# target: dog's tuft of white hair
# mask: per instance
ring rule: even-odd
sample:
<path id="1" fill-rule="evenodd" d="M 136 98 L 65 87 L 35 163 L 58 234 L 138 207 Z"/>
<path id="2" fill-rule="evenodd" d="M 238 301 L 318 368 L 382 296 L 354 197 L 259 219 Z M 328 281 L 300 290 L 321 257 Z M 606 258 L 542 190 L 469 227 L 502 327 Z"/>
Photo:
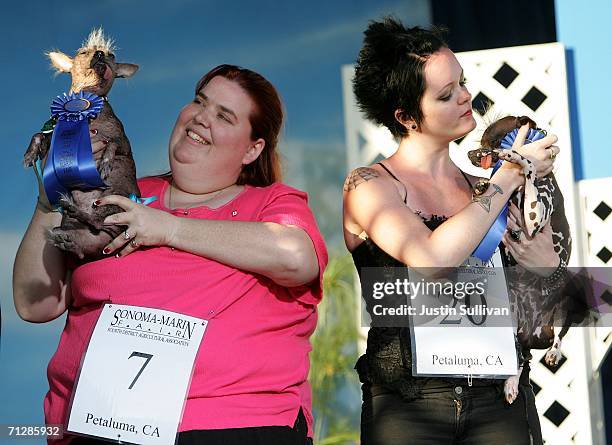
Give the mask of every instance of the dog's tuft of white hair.
<path id="1" fill-rule="evenodd" d="M 494 108 L 494 105 L 489 102 L 488 101 L 486 111 L 482 120 L 482 125 L 484 126 L 484 130 L 494 123 L 503 118 L 510 115 L 502 112 Z"/>
<path id="2" fill-rule="evenodd" d="M 479 124 L 477 130 L 480 134 L 478 141 L 480 142 L 482 136 L 488 127 L 499 120 L 505 117 L 509 116 L 509 114 L 505 114 L 495 109 L 493 104 L 489 100 L 485 105 L 485 110 L 483 113 L 481 124 Z"/>
<path id="3" fill-rule="evenodd" d="M 104 32 L 101 26 L 98 29 L 94 28 L 89 35 L 82 45 L 82 48 L 94 48 L 108 52 L 112 52 L 116 49 L 114 45 L 114 41 L 110 38 L 104 36 Z"/>

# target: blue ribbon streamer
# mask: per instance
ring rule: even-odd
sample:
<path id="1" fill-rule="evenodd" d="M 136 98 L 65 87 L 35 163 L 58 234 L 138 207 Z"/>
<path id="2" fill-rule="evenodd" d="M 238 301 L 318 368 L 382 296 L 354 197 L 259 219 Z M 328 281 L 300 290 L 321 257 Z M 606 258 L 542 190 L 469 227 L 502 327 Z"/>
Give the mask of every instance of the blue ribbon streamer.
<path id="1" fill-rule="evenodd" d="M 68 194 L 69 190 L 77 188 L 86 190 L 107 187 L 100 176 L 93 158 L 89 129 L 88 120 L 97 116 L 103 108 L 104 103 L 103 99 L 91 93 L 81 91 L 75 94 L 57 96 L 53 101 L 51 108 L 52 114 L 57 117 L 57 123 L 53 132 L 50 150 L 43 174 L 43 184 L 49 201 L 52 205 L 57 206 L 62 195 Z"/>
<path id="2" fill-rule="evenodd" d="M 490 260 L 498 246 L 502 238 L 507 226 L 508 203 L 506 202 L 496 219 L 472 254 L 474 256 L 486 263 Z M 497 171 L 502 164 L 500 159 L 494 166 L 492 175 Z"/>
<path id="3" fill-rule="evenodd" d="M 472 254 L 474 256 L 486 263 L 490 260 L 500 243 L 507 226 L 508 203 L 506 203 L 490 228 Z M 519 130 L 515 129 L 505 135 L 501 142 L 500 147 L 504 149 L 511 149 Z M 536 129 L 529 129 L 525 142 L 527 144 L 536 141 L 545 137 L 545 133 Z M 499 160 L 493 168 L 492 176 L 502 164 L 503 161 Z"/>
<path id="4" fill-rule="evenodd" d="M 134 202 L 139 204 L 148 205 L 158 199 L 158 197 L 154 195 L 154 196 L 149 197 L 145 198 L 140 198 L 135 195 L 135 194 L 132 193 L 128 195 L 128 198 Z"/>

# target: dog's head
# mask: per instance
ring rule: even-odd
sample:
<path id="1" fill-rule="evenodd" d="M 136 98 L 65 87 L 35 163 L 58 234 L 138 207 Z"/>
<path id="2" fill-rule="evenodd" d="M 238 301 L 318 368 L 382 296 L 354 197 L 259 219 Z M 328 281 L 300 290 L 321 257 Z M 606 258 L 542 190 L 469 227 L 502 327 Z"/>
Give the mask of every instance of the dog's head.
<path id="1" fill-rule="evenodd" d="M 501 142 L 505 135 L 515 129 L 517 129 L 524 125 L 529 124 L 529 127 L 534 129 L 538 127 L 533 120 L 526 116 L 521 116 L 517 117 L 513 116 L 506 116 L 489 125 L 482 135 L 480 143 L 482 147 L 491 148 L 491 149 L 500 147 Z"/>
<path id="2" fill-rule="evenodd" d="M 506 116 L 494 122 L 486 128 L 481 138 L 480 147 L 474 150 L 468 151 L 468 157 L 472 164 L 478 167 L 489 168 L 497 162 L 498 158 L 496 153 L 491 150 L 500 148 L 501 142 L 507 133 L 524 125 L 529 124 L 530 128 L 537 128 L 536 124 L 533 120 L 526 116 Z"/>
<path id="3" fill-rule="evenodd" d="M 87 91 L 100 96 L 106 96 L 113 84 L 115 78 L 132 76 L 138 69 L 138 65 L 126 63 L 119 63 L 115 61 L 114 49 L 112 40 L 104 36 L 102 28 L 93 30 L 76 53 L 73 58 L 59 51 L 55 51 L 47 53 L 54 67 L 60 72 L 70 73 L 72 78 L 71 92 Z"/>

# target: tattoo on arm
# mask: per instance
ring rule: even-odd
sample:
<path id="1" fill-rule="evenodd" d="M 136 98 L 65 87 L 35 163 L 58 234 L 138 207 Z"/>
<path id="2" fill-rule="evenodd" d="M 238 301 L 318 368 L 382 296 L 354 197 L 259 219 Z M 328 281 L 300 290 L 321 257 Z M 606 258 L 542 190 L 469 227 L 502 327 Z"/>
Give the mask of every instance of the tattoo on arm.
<path id="1" fill-rule="evenodd" d="M 488 213 L 490 213 L 491 201 L 492 197 L 499 192 L 503 196 L 503 190 L 498 185 L 491 183 L 490 185 L 495 189 L 489 194 L 477 196 L 472 196 L 472 202 L 476 202 Z"/>
<path id="2" fill-rule="evenodd" d="M 359 185 L 372 179 L 376 178 L 380 176 L 379 172 L 372 168 L 366 167 L 359 167 L 352 171 L 345 181 L 343 189 L 347 192 L 355 189 Z"/>

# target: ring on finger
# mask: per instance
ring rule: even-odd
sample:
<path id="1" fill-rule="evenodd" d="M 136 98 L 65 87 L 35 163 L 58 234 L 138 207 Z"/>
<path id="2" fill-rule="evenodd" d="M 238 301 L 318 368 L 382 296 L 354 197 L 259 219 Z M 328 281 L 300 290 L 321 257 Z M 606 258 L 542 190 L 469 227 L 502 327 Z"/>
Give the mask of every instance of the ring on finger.
<path id="1" fill-rule="evenodd" d="M 550 155 L 549 153 L 550 160 L 553 160 L 554 161 L 556 157 L 556 154 L 553 148 L 550 149 Z"/>
<path id="2" fill-rule="evenodd" d="M 514 229 L 509 231 L 510 237 L 514 242 L 520 243 L 520 236 L 522 232 L 522 229 L 520 228 L 516 229 Z"/>
<path id="3" fill-rule="evenodd" d="M 129 240 L 132 236 L 129 233 L 127 229 L 124 232 L 124 238 L 125 240 Z"/>
<path id="4" fill-rule="evenodd" d="M 129 243 L 131 247 L 136 248 L 138 247 L 138 244 L 135 239 L 132 239 Z"/>

